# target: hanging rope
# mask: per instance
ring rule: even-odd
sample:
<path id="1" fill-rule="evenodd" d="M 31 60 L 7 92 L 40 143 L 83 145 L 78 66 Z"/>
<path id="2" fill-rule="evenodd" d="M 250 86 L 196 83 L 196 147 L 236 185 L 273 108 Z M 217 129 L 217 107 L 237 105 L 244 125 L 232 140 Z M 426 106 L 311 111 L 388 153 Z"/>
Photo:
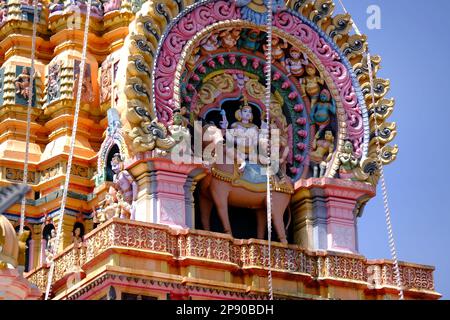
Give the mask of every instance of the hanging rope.
<path id="1" fill-rule="evenodd" d="M 82 54 L 80 66 L 80 71 L 78 77 L 78 84 L 75 111 L 72 132 L 69 157 L 68 161 L 62 198 L 57 232 L 55 243 L 55 250 L 57 251 L 59 247 L 59 244 L 62 233 L 62 228 L 65 208 L 70 178 L 73 157 L 76 137 L 81 98 L 82 90 L 82 84 L 84 77 L 87 49 L 89 26 L 91 10 L 91 0 L 87 0 L 87 9 L 84 32 Z M 55 264 L 54 261 L 52 261 L 48 275 L 47 285 L 46 289 L 45 300 L 48 300 L 52 282 Z"/>
<path id="2" fill-rule="evenodd" d="M 267 6 L 268 11 L 267 18 L 267 40 L 266 63 L 266 70 L 265 68 L 266 76 L 266 120 L 268 127 L 268 144 L 267 149 L 268 160 L 266 173 L 267 181 L 266 189 L 267 191 L 266 199 L 267 217 L 268 239 L 268 278 L 269 300 L 273 300 L 273 286 L 272 273 L 271 250 L 272 224 L 272 217 L 271 178 L 271 142 L 270 144 L 271 138 L 270 112 L 271 96 L 271 82 L 272 76 L 271 72 L 272 62 L 272 23 L 273 19 L 272 0 L 268 0 Z"/>
<path id="3" fill-rule="evenodd" d="M 28 91 L 29 94 L 28 99 L 27 120 L 26 133 L 26 141 L 25 154 L 24 165 L 23 184 L 28 186 L 28 175 L 29 155 L 30 135 L 32 102 L 34 94 L 35 66 L 35 59 L 36 41 L 38 18 L 38 0 L 33 0 L 34 11 L 32 33 L 31 61 L 30 81 Z M 19 234 L 23 233 L 25 221 L 26 197 L 23 197 L 21 204 L 20 225 Z"/>
<path id="4" fill-rule="evenodd" d="M 374 112 L 375 136 L 377 151 L 377 165 L 380 171 L 380 175 L 382 192 L 385 214 L 389 243 L 390 251 L 394 265 L 394 276 L 399 292 L 398 293 L 400 300 L 404 300 L 404 294 L 397 253 L 391 218 L 391 212 L 389 202 L 388 191 L 384 173 L 384 167 L 382 161 L 382 150 L 379 138 L 380 129 L 377 120 L 376 112 Z M 369 49 L 367 46 L 366 54 L 370 83 L 370 87 L 372 107 L 375 108 L 376 101 L 375 97 L 373 77 L 374 78 L 373 66 Z M 362 34 L 353 19 L 351 21 L 355 32 L 358 36 Z M 343 4 L 342 0 L 339 1 L 345 13 L 348 14 L 348 12 Z"/>

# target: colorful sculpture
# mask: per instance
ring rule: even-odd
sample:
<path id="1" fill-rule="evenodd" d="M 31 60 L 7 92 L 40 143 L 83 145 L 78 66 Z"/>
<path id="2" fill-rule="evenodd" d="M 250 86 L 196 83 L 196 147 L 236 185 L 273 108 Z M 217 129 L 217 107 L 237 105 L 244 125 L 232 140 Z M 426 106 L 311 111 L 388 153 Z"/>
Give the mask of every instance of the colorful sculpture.
<path id="1" fill-rule="evenodd" d="M 331 97 L 330 93 L 327 89 L 323 89 L 320 95 L 320 101 L 313 104 L 311 112 L 311 124 L 317 126 L 319 131 L 326 127 L 331 123 L 332 116 L 336 115 L 336 106 L 334 101 Z"/>
<path id="2" fill-rule="evenodd" d="M 351 180 L 355 178 L 355 171 L 358 167 L 359 161 L 354 155 L 354 149 L 353 145 L 351 141 L 346 141 L 343 147 L 343 151 L 338 155 L 339 163 L 339 177 L 343 179 Z"/>
<path id="3" fill-rule="evenodd" d="M 315 136 L 312 146 L 312 150 L 310 158 L 310 164 L 313 171 L 313 177 L 316 178 L 323 177 L 327 168 L 328 163 L 331 161 L 333 155 L 334 149 L 334 138 L 333 134 L 331 130 L 319 130 Z"/>
<path id="4" fill-rule="evenodd" d="M 129 212 L 130 210 L 130 219 L 135 220 L 135 201 L 137 200 L 138 190 L 138 186 L 135 180 L 128 171 L 124 169 L 124 161 L 120 154 L 115 154 L 111 161 L 111 166 L 114 173 L 115 173 L 113 183 L 115 184 L 110 188 L 109 192 L 112 197 L 117 197 L 117 193 L 120 192 L 123 198 L 124 202 L 131 206 Z"/>

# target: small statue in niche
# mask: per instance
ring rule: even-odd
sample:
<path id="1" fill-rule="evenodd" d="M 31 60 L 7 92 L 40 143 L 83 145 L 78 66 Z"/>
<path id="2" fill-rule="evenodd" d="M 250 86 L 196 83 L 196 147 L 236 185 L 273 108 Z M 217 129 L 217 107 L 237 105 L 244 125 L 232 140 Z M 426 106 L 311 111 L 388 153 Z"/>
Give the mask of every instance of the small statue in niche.
<path id="1" fill-rule="evenodd" d="M 339 175 L 341 179 L 354 180 L 355 176 L 355 171 L 358 167 L 359 161 L 354 155 L 354 147 L 352 141 L 345 141 L 343 148 L 343 152 L 339 153 L 338 157 L 339 163 Z"/>
<path id="2" fill-rule="evenodd" d="M 223 48 L 228 50 L 236 47 L 237 44 L 240 38 L 240 31 L 241 30 L 232 28 L 230 29 L 226 29 L 222 31 L 219 35 L 221 42 Z"/>
<path id="3" fill-rule="evenodd" d="M 202 53 L 205 55 L 207 55 L 215 51 L 219 48 L 220 45 L 219 40 L 219 35 L 218 33 L 214 33 L 200 41 L 200 45 L 202 49 Z"/>
<path id="4" fill-rule="evenodd" d="M 123 200 L 131 206 L 130 211 L 130 219 L 135 220 L 135 203 L 137 199 L 138 193 L 138 185 L 137 183 L 128 171 L 124 169 L 124 160 L 120 154 L 116 153 L 113 157 L 111 163 L 112 170 L 115 174 L 113 180 L 114 186 L 110 188 L 109 193 L 114 197 L 118 191 L 123 195 Z"/>
<path id="5" fill-rule="evenodd" d="M 331 117 L 336 114 L 336 106 L 334 101 L 331 97 L 330 93 L 327 89 L 323 89 L 320 94 L 320 101 L 316 102 L 312 107 L 310 118 L 311 118 L 311 125 L 315 125 L 319 128 L 318 132 L 328 126 L 331 122 Z"/>
<path id="6" fill-rule="evenodd" d="M 324 176 L 327 168 L 328 163 L 331 161 L 334 150 L 334 138 L 332 130 L 321 130 L 317 132 L 317 133 L 313 142 L 312 149 L 313 150 L 310 156 L 310 164 L 313 171 L 313 178 L 320 178 Z"/>
<path id="7" fill-rule="evenodd" d="M 102 103 L 109 102 L 111 98 L 112 84 L 112 65 L 111 61 L 108 59 L 102 64 L 101 77 L 101 85 L 100 102 Z"/>
<path id="8" fill-rule="evenodd" d="M 284 51 L 288 46 L 287 42 L 283 39 L 281 39 L 277 36 L 273 36 L 272 39 L 272 63 L 276 62 L 280 62 L 283 65 L 285 65 L 285 55 Z M 269 47 L 267 45 L 263 45 L 263 49 L 266 51 Z"/>
<path id="9" fill-rule="evenodd" d="M 61 63 L 62 62 L 58 61 L 49 66 L 48 84 L 48 88 L 47 92 L 48 96 L 48 101 L 49 103 L 59 98 L 60 94 L 60 82 L 59 84 L 60 78 Z"/>
<path id="10" fill-rule="evenodd" d="M 286 59 L 285 64 L 286 64 L 286 68 L 289 73 L 289 77 L 291 75 L 297 77 L 301 77 L 305 74 L 305 70 L 304 66 L 308 64 L 308 61 L 304 55 L 302 60 L 302 53 L 299 49 L 295 47 L 291 47 L 291 48 L 289 52 L 290 57 Z"/>
<path id="11" fill-rule="evenodd" d="M 323 79 L 319 76 L 317 76 L 317 72 L 315 66 L 311 63 L 310 63 L 306 65 L 306 71 L 307 75 L 303 80 L 304 91 L 307 93 L 311 100 L 311 106 L 313 106 L 316 102 L 318 98 L 320 91 L 321 85 L 323 86 L 325 83 Z"/>
<path id="12" fill-rule="evenodd" d="M 47 264 L 51 264 L 55 255 L 57 250 L 56 245 L 56 230 L 54 229 L 52 229 L 48 238 L 47 237 L 47 242 L 45 251 L 46 261 Z"/>
<path id="13" fill-rule="evenodd" d="M 85 249 L 83 236 L 82 231 L 80 227 L 77 227 L 73 230 L 72 235 L 72 240 L 73 246 L 75 253 L 75 267 L 81 267 L 81 255 Z"/>
<path id="14" fill-rule="evenodd" d="M 29 88 L 31 79 L 28 68 L 27 67 L 23 67 L 21 73 L 17 76 L 15 80 L 16 94 L 20 96 L 25 100 L 29 99 Z"/>

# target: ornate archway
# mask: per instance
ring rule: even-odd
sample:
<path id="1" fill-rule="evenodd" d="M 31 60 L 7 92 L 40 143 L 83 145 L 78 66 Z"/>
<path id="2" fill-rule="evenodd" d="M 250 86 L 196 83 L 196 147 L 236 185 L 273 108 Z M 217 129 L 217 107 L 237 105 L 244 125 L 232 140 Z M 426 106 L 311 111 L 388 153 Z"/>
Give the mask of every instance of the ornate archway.
<path id="1" fill-rule="evenodd" d="M 188 91 L 196 92 L 194 74 L 203 76 L 199 84 L 211 74 L 227 67 L 226 63 L 235 58 L 232 52 L 216 51 L 214 55 L 206 57 L 197 56 L 201 41 L 207 41 L 211 34 L 239 28 L 264 31 L 262 27 L 241 17 L 241 8 L 237 7 L 234 1 L 219 1 L 207 0 L 190 5 L 189 1 L 148 2 L 144 4 L 134 23 L 130 25 L 130 34 L 126 43 L 128 54 L 126 61 L 121 64 L 118 71 L 126 75 L 126 82 L 122 84 L 125 94 L 120 97 L 119 105 L 127 105 L 126 110 L 120 110 L 128 122 L 125 126 L 129 133 L 137 127 L 131 139 L 147 140 L 158 139 L 141 129 L 142 124 L 154 119 L 165 125 L 171 125 L 174 110 L 192 102 Z M 274 19 L 275 36 L 288 43 L 288 48 L 297 47 L 315 67 L 337 105 L 336 120 L 336 131 L 337 141 L 332 163 L 327 171 L 327 176 L 334 177 L 339 169 L 339 162 L 336 155 L 342 151 L 346 139 L 351 141 L 365 177 L 373 183 L 377 180 L 376 174 L 373 120 L 381 125 L 380 141 L 383 147 L 383 162 L 388 163 L 395 159 L 398 148 L 387 145 L 394 138 L 396 131 L 395 124 L 383 122 L 392 113 L 393 101 L 384 98 L 389 88 L 389 82 L 382 79 L 375 79 L 377 101 L 375 107 L 369 103 L 369 89 L 367 63 L 363 54 L 366 44 L 366 36 L 350 35 L 350 15 L 332 16 L 334 6 L 332 1 L 321 0 L 313 2 L 295 1 L 286 9 L 276 13 Z M 304 141 L 296 141 L 295 145 L 300 147 L 296 158 L 303 161 L 294 162 L 294 168 L 308 162 L 308 154 L 312 139 L 308 121 L 311 108 L 305 95 L 289 76 L 274 63 L 273 72 L 279 83 L 288 87 L 296 101 L 292 106 L 283 106 L 283 112 L 290 124 L 296 125 L 297 119 L 301 127 L 294 131 Z M 236 49 L 237 59 L 236 68 L 246 72 L 253 67 L 253 74 L 263 70 L 264 62 L 255 55 L 242 54 L 243 50 Z M 197 57 L 194 73 L 185 65 Z M 133 152 L 150 151 L 148 146 L 158 147 L 156 143 L 139 148 Z M 372 62 L 378 67 L 380 59 L 376 56 Z M 174 143 L 161 143 L 170 150 Z M 305 114 L 294 110 L 301 110 L 304 105 Z M 299 112 L 298 119 L 292 117 Z"/>

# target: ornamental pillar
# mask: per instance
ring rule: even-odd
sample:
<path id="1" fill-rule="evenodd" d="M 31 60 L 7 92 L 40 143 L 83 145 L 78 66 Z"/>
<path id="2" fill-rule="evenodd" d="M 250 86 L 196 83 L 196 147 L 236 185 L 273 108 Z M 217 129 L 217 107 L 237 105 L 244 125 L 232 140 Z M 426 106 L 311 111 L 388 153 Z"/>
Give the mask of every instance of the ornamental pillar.
<path id="1" fill-rule="evenodd" d="M 139 160 L 127 166 L 128 169 L 138 182 L 139 190 L 135 216 L 137 221 L 171 225 L 169 226 L 184 228 L 193 228 L 195 224 L 194 215 L 193 191 L 198 180 L 204 171 L 200 166 L 189 164 L 175 164 L 167 159 L 160 159 L 151 158 L 144 160 Z"/>
<path id="2" fill-rule="evenodd" d="M 357 224 L 357 220 L 365 203 L 371 198 L 375 196 L 375 188 L 368 184 L 352 181 L 325 178 L 317 179 L 314 178 L 300 181 L 296 186 L 297 191 L 293 197 L 292 209 L 294 228 L 294 242 L 297 244 L 310 250 L 320 250 L 335 251 L 353 253 L 358 253 Z"/>

